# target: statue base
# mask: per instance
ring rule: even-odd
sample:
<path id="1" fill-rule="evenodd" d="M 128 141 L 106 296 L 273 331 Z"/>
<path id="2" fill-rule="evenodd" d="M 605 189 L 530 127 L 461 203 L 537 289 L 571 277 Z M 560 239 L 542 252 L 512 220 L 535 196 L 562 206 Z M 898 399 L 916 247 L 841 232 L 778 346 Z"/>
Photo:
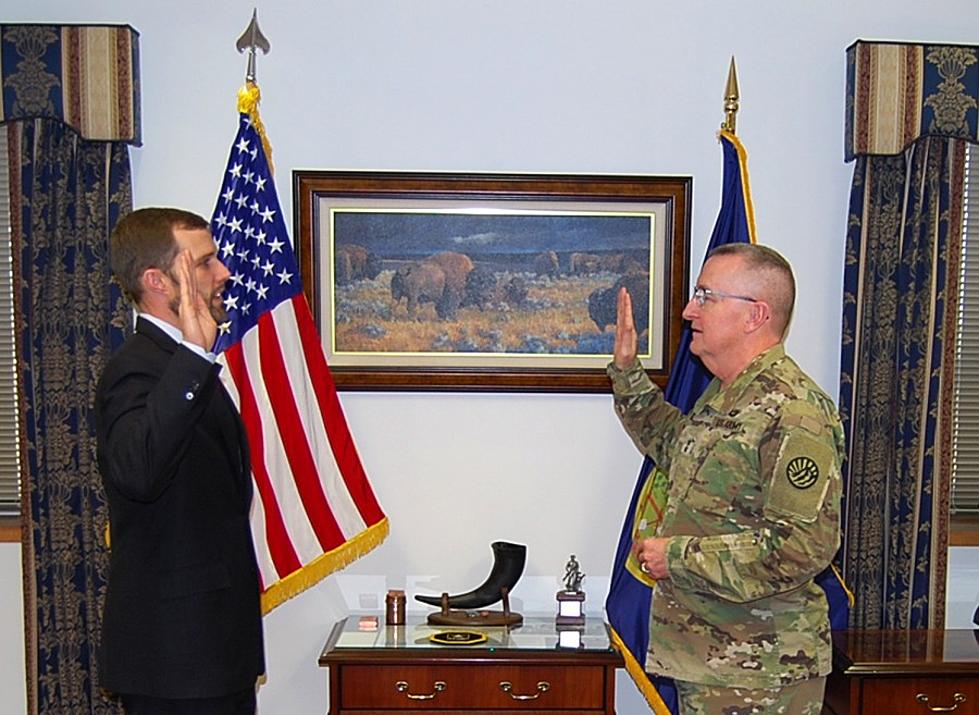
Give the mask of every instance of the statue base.
<path id="1" fill-rule="evenodd" d="M 581 626 L 585 624 L 585 617 L 583 613 L 583 603 L 585 599 L 585 594 L 581 591 L 571 591 L 563 590 L 557 592 L 556 597 L 559 606 L 556 618 L 556 625 L 561 626 Z"/>

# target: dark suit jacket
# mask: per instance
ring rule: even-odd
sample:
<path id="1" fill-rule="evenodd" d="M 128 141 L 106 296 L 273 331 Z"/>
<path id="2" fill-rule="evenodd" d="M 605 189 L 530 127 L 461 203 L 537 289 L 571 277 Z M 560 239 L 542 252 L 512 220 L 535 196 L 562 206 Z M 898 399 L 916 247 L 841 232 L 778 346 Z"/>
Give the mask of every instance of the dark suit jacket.
<path id="1" fill-rule="evenodd" d="M 109 503 L 111 534 L 110 570 L 100 649 L 101 686 L 112 691 L 166 698 L 214 697 L 251 687 L 264 668 L 258 573 L 249 522 L 252 487 L 246 439 L 240 417 L 218 378 L 219 368 L 175 341 L 147 320 L 138 319 L 136 332 L 111 359 L 100 380 L 95 399 L 99 464 Z"/>

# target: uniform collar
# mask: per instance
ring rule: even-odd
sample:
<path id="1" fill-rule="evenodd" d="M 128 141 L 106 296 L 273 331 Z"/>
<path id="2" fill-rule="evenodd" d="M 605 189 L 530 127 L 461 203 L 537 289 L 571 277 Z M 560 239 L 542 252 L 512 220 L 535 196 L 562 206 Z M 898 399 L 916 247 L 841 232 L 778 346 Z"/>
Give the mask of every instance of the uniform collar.
<path id="1" fill-rule="evenodd" d="M 783 343 L 780 342 L 756 356 L 734 380 L 727 388 L 722 388 L 720 380 L 715 377 L 699 400 L 696 407 L 701 408 L 709 405 L 719 412 L 729 411 L 740 399 L 746 389 L 753 383 L 757 376 L 773 365 L 786 357 Z"/>

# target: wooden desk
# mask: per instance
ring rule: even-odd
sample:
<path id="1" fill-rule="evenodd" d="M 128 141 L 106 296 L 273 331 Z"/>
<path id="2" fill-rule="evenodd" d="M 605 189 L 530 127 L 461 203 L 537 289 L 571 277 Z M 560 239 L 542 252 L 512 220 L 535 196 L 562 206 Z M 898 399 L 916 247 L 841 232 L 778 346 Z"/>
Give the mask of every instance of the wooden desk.
<path id="1" fill-rule="evenodd" d="M 319 666 L 329 668 L 330 715 L 390 715 L 407 710 L 419 715 L 458 711 L 550 715 L 614 715 L 615 668 L 622 665 L 621 657 L 611 647 L 605 625 L 600 619 L 588 619 L 579 649 L 558 648 L 554 617 L 527 618 L 519 628 L 472 628 L 487 634 L 488 642 L 471 646 L 449 646 L 433 644 L 428 639 L 432 633 L 460 628 L 427 626 L 422 617 L 410 617 L 406 626 L 383 626 L 383 616 L 379 617 L 381 625 L 374 631 L 359 629 L 359 616 L 351 616 L 335 625 L 319 658 Z"/>
<path id="2" fill-rule="evenodd" d="M 827 683 L 825 706 L 835 715 L 880 714 L 907 714 L 937 712 L 979 713 L 979 630 L 855 631 L 834 632 L 834 669 Z"/>

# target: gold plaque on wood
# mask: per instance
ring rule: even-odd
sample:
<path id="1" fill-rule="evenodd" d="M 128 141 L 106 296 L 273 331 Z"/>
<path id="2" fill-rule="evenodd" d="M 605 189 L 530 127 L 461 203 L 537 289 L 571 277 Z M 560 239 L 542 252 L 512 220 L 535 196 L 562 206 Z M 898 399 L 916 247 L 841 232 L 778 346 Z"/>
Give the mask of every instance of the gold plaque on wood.
<path id="1" fill-rule="evenodd" d="M 434 643 L 446 645 L 473 645 L 485 642 L 488 640 L 487 634 L 475 631 L 442 631 L 432 634 L 428 639 Z"/>

